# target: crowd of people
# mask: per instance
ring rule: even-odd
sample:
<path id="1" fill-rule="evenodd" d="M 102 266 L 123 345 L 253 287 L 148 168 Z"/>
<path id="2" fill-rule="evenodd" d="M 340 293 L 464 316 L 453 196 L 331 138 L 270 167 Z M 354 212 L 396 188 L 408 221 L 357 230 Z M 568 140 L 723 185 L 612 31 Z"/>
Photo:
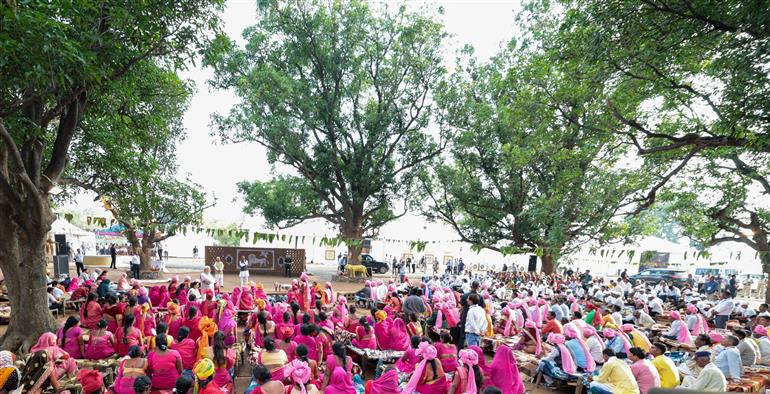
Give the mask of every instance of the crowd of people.
<path id="1" fill-rule="evenodd" d="M 523 381 L 540 375 L 548 386 L 580 379 L 593 392 L 646 393 L 652 387 L 678 387 L 709 391 L 724 391 L 729 381 L 740 379 L 744 367 L 770 364 L 769 311 L 764 303 L 755 311 L 744 303 L 736 303 L 728 289 L 717 302 L 685 284 L 682 289 L 670 283 L 631 283 L 625 275 L 615 281 L 585 273 L 578 275 L 548 275 L 526 272 L 452 273 L 412 280 L 368 280 L 353 302 L 335 292 L 331 283 L 319 284 L 303 273 L 285 294 L 268 295 L 261 284 L 247 283 L 226 292 L 208 266 L 198 279 L 172 277 L 167 284 L 148 287 L 124 274 L 116 283 L 111 283 L 106 272 L 84 273 L 70 280 L 51 283 L 51 289 L 68 294 L 71 299 L 85 298 L 78 316 L 70 316 L 57 332 L 42 335 L 15 381 L 28 387 L 59 387 L 62 376 L 76 376 L 100 380 L 97 372 L 78 371 L 74 358 L 96 360 L 120 357 L 115 382 L 109 389 L 118 394 L 147 390 L 204 393 L 233 392 L 238 339 L 247 343 L 254 368 L 249 393 L 336 393 L 340 394 L 381 393 L 524 393 Z M 378 365 L 374 378 L 364 383 L 359 365 L 350 355 L 347 347 L 398 352 L 396 363 Z M 670 352 L 667 344 L 676 343 L 696 349 L 691 358 Z M 516 360 L 527 354 L 540 358 L 535 366 Z M 490 347 L 495 349 L 490 362 L 487 357 Z"/>

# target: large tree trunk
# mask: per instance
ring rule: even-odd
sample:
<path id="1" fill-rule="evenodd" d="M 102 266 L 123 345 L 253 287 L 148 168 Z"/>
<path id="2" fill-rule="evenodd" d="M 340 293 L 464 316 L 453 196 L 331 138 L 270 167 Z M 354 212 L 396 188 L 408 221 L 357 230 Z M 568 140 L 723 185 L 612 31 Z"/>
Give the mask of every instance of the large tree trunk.
<path id="1" fill-rule="evenodd" d="M 766 303 L 770 303 L 770 251 L 766 250 L 764 251 L 760 251 L 760 260 L 762 264 L 762 268 L 763 273 L 768 274 L 769 278 L 766 281 L 765 295 L 764 298 Z M 758 289 L 760 291 L 762 290 Z"/>
<path id="2" fill-rule="evenodd" d="M 40 217 L 32 218 L 31 223 L 35 223 L 34 228 L 22 229 L 16 226 L 5 212 L 0 212 L 0 252 L 0 267 L 3 272 L 10 299 L 11 312 L 9 324 L 6 333 L 0 340 L 2 349 L 14 351 L 21 349 L 25 351 L 33 344 L 42 333 L 55 330 L 56 322 L 48 308 L 46 274 L 48 263 L 45 252 L 45 243 L 53 216 L 46 202 Z"/>
<path id="3" fill-rule="evenodd" d="M 554 265 L 553 255 L 545 248 L 541 257 L 542 264 L 541 267 L 541 271 L 547 274 L 551 274 L 554 273 L 555 266 Z"/>
<path id="4" fill-rule="evenodd" d="M 152 251 L 154 244 L 154 234 L 150 234 L 146 228 L 144 231 L 144 235 L 141 242 L 141 247 L 139 251 L 140 265 L 141 272 L 147 271 L 151 269 L 152 257 Z"/>
<path id="5" fill-rule="evenodd" d="M 347 239 L 362 241 L 363 239 L 363 232 L 361 214 L 355 214 L 352 222 L 348 223 L 343 227 L 342 235 Z M 348 264 L 361 264 L 360 257 L 362 247 L 360 243 L 353 245 L 348 245 Z"/>

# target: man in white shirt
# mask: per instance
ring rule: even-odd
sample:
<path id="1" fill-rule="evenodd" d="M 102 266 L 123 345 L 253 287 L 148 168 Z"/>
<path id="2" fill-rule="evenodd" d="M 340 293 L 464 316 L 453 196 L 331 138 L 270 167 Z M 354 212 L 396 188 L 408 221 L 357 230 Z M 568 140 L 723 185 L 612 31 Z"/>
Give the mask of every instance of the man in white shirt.
<path id="1" fill-rule="evenodd" d="M 725 392 L 727 388 L 727 384 L 725 376 L 722 372 L 710 359 L 710 353 L 706 351 L 698 351 L 695 355 L 695 362 L 701 370 L 696 379 L 691 376 L 685 377 L 683 384 L 678 388 L 683 388 L 691 390 L 710 392 Z"/>
<path id="2" fill-rule="evenodd" d="M 737 313 L 746 318 L 749 319 L 753 318 L 757 313 L 751 308 L 749 306 L 747 302 L 743 302 L 736 310 Z"/>
<path id="3" fill-rule="evenodd" d="M 728 291 L 724 291 L 722 294 L 722 300 L 711 310 L 711 314 L 715 316 L 715 322 L 716 328 L 721 329 L 726 329 L 726 323 L 729 319 L 731 314 L 735 307 L 735 303 Z"/>
<path id="4" fill-rule="evenodd" d="M 470 304 L 465 324 L 465 342 L 466 347 L 475 346 L 473 345 L 480 346 L 481 340 L 481 336 L 487 329 L 486 312 L 478 305 L 480 302 L 479 294 L 470 294 L 467 299 Z"/>
<path id="5" fill-rule="evenodd" d="M 133 252 L 131 258 L 130 262 L 131 274 L 132 272 L 132 277 L 136 279 L 140 279 L 140 261 L 139 256 L 134 253 Z"/>
<path id="6" fill-rule="evenodd" d="M 648 301 L 647 305 L 650 312 L 650 316 L 654 317 L 663 314 L 663 304 L 661 299 L 652 294 L 648 295 Z"/>
<path id="7" fill-rule="evenodd" d="M 213 291 L 215 286 L 216 280 L 212 274 L 211 276 L 211 269 L 209 266 L 205 266 L 203 271 L 200 275 L 200 279 L 203 290 L 209 289 Z"/>

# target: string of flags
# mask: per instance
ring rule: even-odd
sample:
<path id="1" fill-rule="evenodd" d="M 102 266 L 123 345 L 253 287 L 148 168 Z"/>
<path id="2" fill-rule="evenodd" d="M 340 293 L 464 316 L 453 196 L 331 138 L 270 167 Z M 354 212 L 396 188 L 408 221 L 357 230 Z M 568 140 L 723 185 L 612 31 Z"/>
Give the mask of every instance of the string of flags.
<path id="1" fill-rule="evenodd" d="M 185 235 L 189 232 L 193 233 L 204 234 L 211 237 L 227 235 L 253 244 L 262 241 L 271 243 L 275 242 L 300 243 L 304 244 L 308 240 L 319 246 L 336 247 L 343 245 L 350 247 L 359 247 L 363 245 L 364 239 L 348 239 L 340 236 L 283 234 L 270 232 L 263 232 L 246 229 L 230 229 L 196 226 L 159 226 L 158 230 L 162 232 L 171 232 Z M 423 252 L 429 244 L 466 243 L 460 240 L 429 241 L 373 237 L 371 241 L 382 241 L 392 243 L 404 243 L 409 245 L 409 249 L 419 252 Z M 594 256 L 598 255 L 602 258 L 614 259 L 627 258 L 630 263 L 638 251 L 630 249 L 613 249 L 590 247 L 587 254 Z M 531 248 L 524 248 L 512 246 L 503 246 L 497 249 L 504 256 L 520 254 L 534 254 L 542 258 L 545 253 L 543 247 Z M 93 225 L 105 228 L 119 223 L 115 220 L 103 217 L 86 216 L 87 225 Z M 697 261 L 701 259 L 707 260 L 712 256 L 710 252 L 704 250 L 700 251 L 684 251 L 683 260 L 693 259 Z M 644 251 L 640 257 L 640 261 L 649 261 L 658 251 Z M 470 249 L 477 253 L 484 249 L 484 245 L 472 244 Z M 754 259 L 763 258 L 770 252 L 766 251 L 756 251 Z M 729 259 L 741 260 L 741 251 L 735 253 L 731 252 Z M 71 214 L 63 214 L 66 220 L 71 221 L 73 217 Z M 710 265 L 727 264 L 720 262 L 714 262 Z"/>

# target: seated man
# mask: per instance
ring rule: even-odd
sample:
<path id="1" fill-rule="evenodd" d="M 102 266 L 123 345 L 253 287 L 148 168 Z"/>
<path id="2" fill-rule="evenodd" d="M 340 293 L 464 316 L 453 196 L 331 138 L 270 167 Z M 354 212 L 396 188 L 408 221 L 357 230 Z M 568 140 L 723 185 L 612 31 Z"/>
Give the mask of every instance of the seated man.
<path id="1" fill-rule="evenodd" d="M 589 387 L 589 392 L 599 394 L 630 394 L 639 393 L 639 388 L 629 365 L 624 361 L 617 358 L 613 350 L 606 347 L 603 351 L 604 364 L 600 371 L 598 376 L 594 377 Z"/>
<path id="2" fill-rule="evenodd" d="M 706 351 L 699 351 L 695 353 L 695 362 L 699 368 L 700 372 L 697 377 L 690 376 L 686 376 L 679 388 L 685 388 L 691 390 L 714 392 L 725 392 L 727 389 L 727 383 L 723 373 L 710 359 L 711 353 Z"/>
<path id="3" fill-rule="evenodd" d="M 656 341 L 651 348 L 651 353 L 653 356 L 652 364 L 657 370 L 660 376 L 662 388 L 673 388 L 678 386 L 680 381 L 678 369 L 676 367 L 675 363 L 668 357 L 664 355 L 667 351 L 667 345 Z"/>
<path id="4" fill-rule="evenodd" d="M 715 365 L 720 369 L 727 379 L 740 379 L 742 371 L 742 363 L 740 354 L 737 348 L 739 341 L 737 337 L 731 335 L 727 335 L 722 339 L 721 343 L 724 349 L 717 354 L 714 361 Z"/>
<path id="5" fill-rule="evenodd" d="M 548 385 L 552 385 L 557 381 L 565 382 L 578 379 L 578 375 L 574 375 L 577 371 L 577 366 L 573 356 L 565 344 L 565 337 L 560 334 L 550 334 L 547 341 L 554 345 L 553 350 L 544 358 L 539 363 L 536 372 L 542 372 L 545 380 Z"/>

